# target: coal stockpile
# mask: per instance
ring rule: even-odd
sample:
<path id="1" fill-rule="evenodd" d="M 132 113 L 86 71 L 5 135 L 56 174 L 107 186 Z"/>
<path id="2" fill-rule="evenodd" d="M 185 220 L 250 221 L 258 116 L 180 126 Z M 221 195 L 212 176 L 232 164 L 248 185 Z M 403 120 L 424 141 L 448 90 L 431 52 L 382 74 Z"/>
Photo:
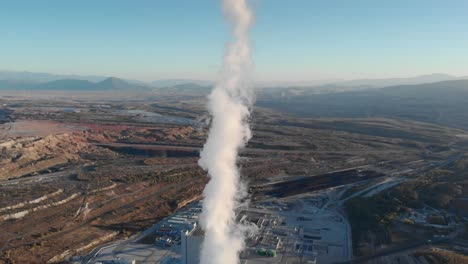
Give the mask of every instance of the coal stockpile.
<path id="1" fill-rule="evenodd" d="M 253 195 L 254 198 L 264 196 L 268 196 L 281 198 L 304 193 L 326 189 L 343 185 L 374 179 L 385 176 L 384 174 L 369 170 L 350 169 L 342 171 L 307 177 L 260 186 L 253 186 L 250 191 Z"/>

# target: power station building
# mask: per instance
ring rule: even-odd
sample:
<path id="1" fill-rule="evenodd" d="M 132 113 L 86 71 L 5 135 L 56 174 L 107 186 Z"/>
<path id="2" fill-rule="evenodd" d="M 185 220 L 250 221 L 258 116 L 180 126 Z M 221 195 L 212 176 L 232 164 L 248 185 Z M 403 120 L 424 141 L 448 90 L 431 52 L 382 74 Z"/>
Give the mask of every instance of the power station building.
<path id="1" fill-rule="evenodd" d="M 192 230 L 186 231 L 182 231 L 181 242 L 182 264 L 200 264 L 200 254 L 201 246 L 203 241 L 204 233 L 202 229 L 197 225 L 195 224 Z"/>

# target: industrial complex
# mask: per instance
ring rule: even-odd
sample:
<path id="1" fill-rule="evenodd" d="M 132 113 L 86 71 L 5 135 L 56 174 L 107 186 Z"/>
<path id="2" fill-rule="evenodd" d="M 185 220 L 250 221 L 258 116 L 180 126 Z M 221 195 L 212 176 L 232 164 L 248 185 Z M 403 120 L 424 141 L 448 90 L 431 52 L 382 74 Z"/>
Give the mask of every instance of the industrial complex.
<path id="1" fill-rule="evenodd" d="M 288 198 L 272 198 L 252 203 L 248 208 L 239 208 L 236 221 L 249 227 L 245 243 L 246 247 L 240 256 L 242 264 L 281 263 L 331 263 L 350 259 L 352 255 L 350 228 L 345 218 L 335 210 L 327 209 L 330 195 L 326 192 L 300 195 Z M 87 263 L 106 263 L 118 259 L 123 259 L 140 263 L 191 264 L 198 264 L 200 260 L 199 256 L 204 234 L 198 223 L 198 217 L 201 212 L 202 200 L 189 205 L 163 220 L 136 237 L 109 245 L 93 256 Z"/>

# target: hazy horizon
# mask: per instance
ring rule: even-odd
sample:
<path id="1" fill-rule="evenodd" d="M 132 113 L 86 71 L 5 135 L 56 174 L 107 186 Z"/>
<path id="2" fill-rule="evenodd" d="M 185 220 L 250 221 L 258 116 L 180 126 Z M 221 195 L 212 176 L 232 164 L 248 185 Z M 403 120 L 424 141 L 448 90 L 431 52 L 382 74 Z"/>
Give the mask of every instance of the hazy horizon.
<path id="1" fill-rule="evenodd" d="M 255 80 L 253 84 L 260 85 L 278 85 L 299 84 L 303 84 L 307 85 L 314 84 L 318 85 L 322 84 L 358 81 L 373 80 L 400 79 L 408 79 L 421 77 L 444 76 L 463 79 L 468 78 L 468 74 L 458 75 L 447 73 L 433 72 L 435 73 L 428 73 L 417 75 L 393 76 L 367 77 L 347 79 L 341 78 L 308 79 L 300 80 L 295 79 L 271 81 L 261 80 Z M 121 76 L 113 75 L 102 75 L 90 73 L 83 74 L 71 73 L 58 73 L 54 72 L 32 71 L 18 70 L 0 69 L 0 73 L 8 73 L 17 74 L 15 73 L 35 74 L 54 75 L 62 77 L 56 79 L 73 79 L 73 77 L 84 79 L 87 77 L 92 78 L 117 78 L 130 81 L 137 81 L 146 84 L 151 84 L 152 82 L 177 81 L 211 82 L 215 83 L 217 79 L 215 78 L 209 79 L 189 78 L 191 77 L 182 76 L 171 78 L 155 78 L 147 80 L 126 78 Z M 2 78 L 0 75 L 0 80 L 8 80 L 8 78 Z"/>
<path id="2" fill-rule="evenodd" d="M 0 69 L 65 74 L 115 76 L 120 78 L 141 80 L 147 82 L 159 79 L 186 79 L 216 80 L 227 36 L 218 1 L 147 1 L 136 4 L 130 1 L 87 1 L 75 2 L 52 1 L 46 5 L 36 2 L 17 1 L 5 3 L 0 12 L 0 23 L 3 32 Z M 345 80 L 405 77 L 436 73 L 445 73 L 458 76 L 468 75 L 465 69 L 468 59 L 468 53 L 464 52 L 468 39 L 464 29 L 468 26 L 468 18 L 463 11 L 468 9 L 468 2 L 459 0 L 445 1 L 396 1 L 381 3 L 366 0 L 349 2 L 319 1 L 295 1 L 293 5 L 277 0 L 266 1 L 254 0 L 252 4 L 257 13 L 252 38 L 256 63 L 254 78 L 260 82 L 298 82 L 329 79 L 341 79 Z"/>

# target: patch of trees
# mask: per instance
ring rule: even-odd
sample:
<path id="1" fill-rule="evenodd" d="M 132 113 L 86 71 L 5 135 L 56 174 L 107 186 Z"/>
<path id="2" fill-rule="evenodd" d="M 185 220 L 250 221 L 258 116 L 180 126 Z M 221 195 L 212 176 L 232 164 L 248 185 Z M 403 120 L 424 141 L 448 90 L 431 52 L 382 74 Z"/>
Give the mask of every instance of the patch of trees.
<path id="1" fill-rule="evenodd" d="M 468 239 L 468 223 L 463 224 L 465 225 L 464 232 L 462 235 L 463 240 L 464 239 Z"/>
<path id="2" fill-rule="evenodd" d="M 357 197 L 349 200 L 345 203 L 345 207 L 352 230 L 353 244 L 357 246 L 357 242 L 364 238 L 364 237 L 369 231 L 373 231 L 377 233 L 386 233 L 386 227 L 397 217 L 399 212 L 404 208 L 399 200 L 391 196 L 387 193 L 384 194 L 381 194 L 368 198 Z"/>
<path id="3" fill-rule="evenodd" d="M 461 159 L 453 164 L 450 168 L 433 170 L 417 177 L 413 180 L 402 183 L 381 193 L 368 198 L 358 197 L 349 200 L 345 203 L 345 207 L 352 229 L 353 239 L 355 247 L 370 231 L 379 234 L 386 234 L 388 225 L 401 213 L 410 208 L 422 208 L 428 205 L 435 208 L 448 208 L 452 200 L 463 194 L 464 189 L 468 182 L 468 159 Z"/>
<path id="4" fill-rule="evenodd" d="M 388 191 L 391 196 L 396 197 L 402 206 L 413 208 L 421 208 L 427 205 L 437 208 L 446 208 L 454 198 L 462 194 L 462 187 L 460 184 L 453 182 L 436 182 L 415 180 L 417 181 L 413 181 L 404 183 L 399 186 Z"/>

